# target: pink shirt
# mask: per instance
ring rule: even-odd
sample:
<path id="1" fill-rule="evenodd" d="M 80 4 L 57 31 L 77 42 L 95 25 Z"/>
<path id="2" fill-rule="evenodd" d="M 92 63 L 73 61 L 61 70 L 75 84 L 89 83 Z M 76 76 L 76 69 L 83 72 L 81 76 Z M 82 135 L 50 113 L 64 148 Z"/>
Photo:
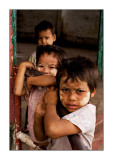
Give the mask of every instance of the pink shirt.
<path id="1" fill-rule="evenodd" d="M 48 87 L 38 87 L 32 91 L 29 95 L 28 100 L 28 128 L 31 139 L 35 142 L 38 142 L 35 138 L 33 126 L 34 122 L 34 116 L 35 110 L 37 105 L 43 97 L 46 91 L 46 88 Z"/>

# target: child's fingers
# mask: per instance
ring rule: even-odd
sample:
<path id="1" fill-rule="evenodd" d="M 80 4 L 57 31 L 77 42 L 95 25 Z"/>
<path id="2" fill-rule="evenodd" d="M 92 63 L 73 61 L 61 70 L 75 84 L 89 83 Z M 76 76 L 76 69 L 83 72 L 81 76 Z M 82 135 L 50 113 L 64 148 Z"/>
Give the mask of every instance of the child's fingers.
<path id="1" fill-rule="evenodd" d="M 43 115 L 44 117 L 45 112 L 45 108 L 43 100 L 41 100 L 37 105 L 35 111 L 35 112 L 37 115 L 42 117 Z"/>
<path id="2" fill-rule="evenodd" d="M 50 86 L 46 89 L 49 91 L 54 91 L 58 89 L 54 86 Z"/>
<path id="3" fill-rule="evenodd" d="M 51 91 L 53 86 L 48 86 L 47 91 Z"/>
<path id="4" fill-rule="evenodd" d="M 54 91 L 54 88 L 56 87 L 52 86 L 51 87 L 51 91 Z"/>
<path id="5" fill-rule="evenodd" d="M 35 67 L 33 63 L 31 61 L 29 64 L 31 66 L 28 66 L 34 69 Z"/>
<path id="6" fill-rule="evenodd" d="M 31 68 L 35 69 L 35 67 L 33 63 L 29 61 L 27 61 L 25 62 L 26 68 Z"/>

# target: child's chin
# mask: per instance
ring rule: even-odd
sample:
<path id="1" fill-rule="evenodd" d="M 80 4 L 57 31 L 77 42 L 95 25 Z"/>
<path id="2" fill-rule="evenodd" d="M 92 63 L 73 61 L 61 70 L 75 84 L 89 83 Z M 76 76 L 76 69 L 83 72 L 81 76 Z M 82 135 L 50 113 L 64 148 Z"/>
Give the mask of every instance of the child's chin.
<path id="1" fill-rule="evenodd" d="M 70 112 L 73 112 L 79 109 L 79 107 L 78 106 L 74 107 L 70 106 L 66 109 Z"/>

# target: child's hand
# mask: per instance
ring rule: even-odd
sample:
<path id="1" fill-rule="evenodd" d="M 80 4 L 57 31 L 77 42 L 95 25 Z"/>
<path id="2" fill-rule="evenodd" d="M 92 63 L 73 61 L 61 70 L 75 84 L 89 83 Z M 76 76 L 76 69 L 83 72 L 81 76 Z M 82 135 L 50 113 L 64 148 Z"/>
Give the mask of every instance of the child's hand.
<path id="1" fill-rule="evenodd" d="M 43 101 L 40 101 L 40 102 L 37 106 L 35 110 L 35 115 L 38 117 L 43 117 L 45 114 L 45 106 Z"/>
<path id="2" fill-rule="evenodd" d="M 50 86 L 44 96 L 44 101 L 47 106 L 48 104 L 50 105 L 53 104 L 51 105 L 56 105 L 58 100 L 58 97 L 57 92 L 58 92 L 56 88 L 53 86 L 51 86 L 51 88 Z"/>
<path id="3" fill-rule="evenodd" d="M 26 62 L 22 62 L 20 65 L 20 67 L 25 68 L 25 69 L 28 68 L 33 68 L 34 70 L 35 67 L 33 63 L 29 61 L 24 61 Z"/>

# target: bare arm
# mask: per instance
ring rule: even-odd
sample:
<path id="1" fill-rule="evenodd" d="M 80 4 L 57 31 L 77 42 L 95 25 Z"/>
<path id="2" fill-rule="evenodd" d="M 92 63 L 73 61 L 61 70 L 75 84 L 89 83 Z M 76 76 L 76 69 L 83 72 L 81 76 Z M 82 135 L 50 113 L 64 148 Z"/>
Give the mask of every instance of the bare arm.
<path id="1" fill-rule="evenodd" d="M 30 89 L 31 89 L 32 85 L 39 86 L 44 86 L 42 87 L 53 85 L 57 84 L 56 83 L 56 78 L 54 76 L 50 75 L 43 75 L 39 76 L 33 77 L 28 77 L 27 80 L 26 84 L 27 82 L 27 88 Z"/>
<path id="2" fill-rule="evenodd" d="M 43 101 L 41 101 L 37 106 L 35 111 L 34 118 L 34 129 L 35 137 L 37 140 L 38 141 L 42 141 L 46 139 L 47 137 L 47 135 L 45 135 L 44 124 L 44 119 L 45 109 Z"/>
<path id="3" fill-rule="evenodd" d="M 26 69 L 27 68 L 31 67 L 34 68 L 34 65 L 30 62 L 22 62 L 19 66 L 18 72 L 16 77 L 14 89 L 14 94 L 18 96 L 21 96 L 25 94 L 26 92 L 25 93 L 24 82 L 24 77 Z"/>
<path id="4" fill-rule="evenodd" d="M 46 106 L 45 116 L 44 119 L 45 131 L 47 135 L 51 138 L 58 138 L 64 136 L 80 133 L 81 131 L 78 127 L 74 125 L 70 122 L 69 121 L 64 119 L 60 119 L 60 118 L 57 114 L 56 110 L 57 100 L 57 92 L 52 86 L 51 89 L 46 93 L 44 97 L 44 101 Z"/>
<path id="5" fill-rule="evenodd" d="M 43 147 L 41 146 L 46 147 L 47 146 L 49 142 L 47 140 L 48 137 L 45 133 L 44 124 L 44 120 L 45 108 L 42 101 L 37 105 L 34 116 L 34 131 L 35 137 L 39 144 L 39 146 L 40 146 Z"/>

